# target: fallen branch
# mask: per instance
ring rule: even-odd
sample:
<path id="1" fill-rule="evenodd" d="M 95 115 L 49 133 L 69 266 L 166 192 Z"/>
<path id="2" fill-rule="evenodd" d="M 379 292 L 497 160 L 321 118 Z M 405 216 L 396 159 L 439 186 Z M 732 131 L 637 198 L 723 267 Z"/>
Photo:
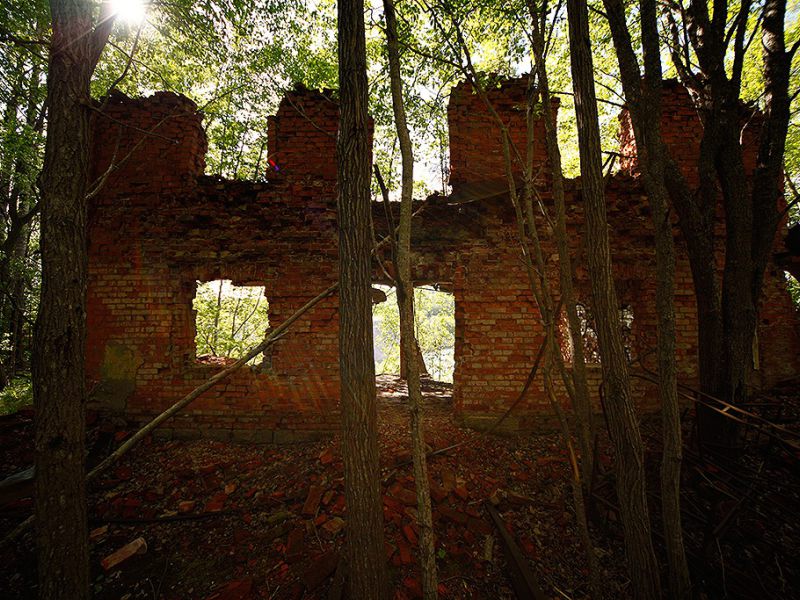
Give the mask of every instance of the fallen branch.
<path id="1" fill-rule="evenodd" d="M 149 518 L 141 518 L 91 517 L 88 520 L 90 524 L 106 524 L 129 525 L 157 524 L 166 523 L 205 520 L 236 515 L 240 515 L 241 511 L 226 510 L 228 511 L 222 511 L 176 515 L 167 515 Z"/>
<path id="2" fill-rule="evenodd" d="M 546 596 L 538 584 L 534 575 L 521 551 L 511 535 L 506 528 L 506 524 L 494 506 L 487 502 L 485 506 L 497 529 L 505 550 L 510 579 L 517 598 L 524 599 L 545 600 Z"/>

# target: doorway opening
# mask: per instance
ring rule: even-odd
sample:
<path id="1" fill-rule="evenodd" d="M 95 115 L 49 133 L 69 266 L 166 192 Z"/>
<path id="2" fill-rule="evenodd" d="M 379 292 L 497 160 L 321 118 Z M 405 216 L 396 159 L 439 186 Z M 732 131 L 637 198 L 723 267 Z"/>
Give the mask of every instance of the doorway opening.
<path id="1" fill-rule="evenodd" d="M 415 328 L 421 357 L 430 378 L 436 381 L 452 383 L 454 367 L 455 321 L 455 304 L 453 294 L 443 290 L 440 284 L 433 284 L 415 287 Z M 382 291 L 386 299 L 373 305 L 373 329 L 375 368 L 377 375 L 401 375 L 400 354 L 400 325 L 395 288 L 376 284 L 374 287 Z"/>

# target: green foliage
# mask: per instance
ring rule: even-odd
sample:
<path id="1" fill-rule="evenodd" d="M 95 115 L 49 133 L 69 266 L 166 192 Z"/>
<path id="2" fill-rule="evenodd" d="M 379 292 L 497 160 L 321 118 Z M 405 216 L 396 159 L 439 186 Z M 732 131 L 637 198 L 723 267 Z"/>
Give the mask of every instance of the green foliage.
<path id="1" fill-rule="evenodd" d="M 38 303 L 40 266 L 38 250 L 38 224 L 36 213 L 39 196 L 36 180 L 42 164 L 44 151 L 44 108 L 47 47 L 42 43 L 47 37 L 49 17 L 47 2 L 38 0 L 22 3 L 11 8 L 5 3 L 0 8 L 0 362 L 9 377 L 29 365 L 30 340 L 33 321 Z"/>
<path id="2" fill-rule="evenodd" d="M 29 377 L 17 377 L 10 382 L 7 386 L 0 391 L 0 416 L 3 416 L 15 413 L 21 409 L 33 405 L 32 383 Z"/>
<path id="3" fill-rule="evenodd" d="M 785 273 L 787 284 L 787 288 L 794 303 L 796 307 L 800 310 L 800 282 L 791 275 L 787 273 Z"/>
<path id="4" fill-rule="evenodd" d="M 119 23 L 115 27 L 114 36 L 99 65 L 93 83 L 93 96 L 102 97 L 127 68 L 127 75 L 116 87 L 128 95 L 145 95 L 159 89 L 182 93 L 197 103 L 203 111 L 209 142 L 207 172 L 228 178 L 261 179 L 265 173 L 267 116 L 274 113 L 284 92 L 297 81 L 311 88 L 336 87 L 335 5 L 327 0 L 320 0 L 314 7 L 301 0 L 255 0 L 248 2 L 229 0 L 205 0 L 198 2 L 179 1 L 167 4 L 154 3 L 150 6 L 146 20 L 141 26 Z"/>
<path id="5" fill-rule="evenodd" d="M 268 303 L 262 287 L 233 286 L 229 280 L 220 280 L 198 284 L 193 306 L 196 313 L 196 356 L 239 358 L 264 339 L 269 324 L 268 311 Z"/>
<path id="6" fill-rule="evenodd" d="M 452 382 L 453 374 L 453 350 L 455 339 L 454 298 L 452 294 L 436 291 L 429 288 L 415 288 L 415 327 L 419 345 L 430 375 L 435 380 Z M 400 323 L 395 291 L 392 289 L 387 291 L 387 301 L 373 307 L 373 319 L 375 331 L 376 361 L 376 373 L 400 373 Z"/>

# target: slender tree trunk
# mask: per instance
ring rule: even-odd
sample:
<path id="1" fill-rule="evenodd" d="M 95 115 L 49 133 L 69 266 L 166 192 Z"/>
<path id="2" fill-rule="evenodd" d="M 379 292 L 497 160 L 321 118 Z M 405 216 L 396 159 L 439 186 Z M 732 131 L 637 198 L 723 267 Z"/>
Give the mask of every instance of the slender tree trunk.
<path id="1" fill-rule="evenodd" d="M 625 538 L 626 555 L 634 596 L 641 599 L 659 598 L 661 593 L 659 570 L 652 544 L 646 490 L 642 441 L 638 421 L 630 395 L 630 385 L 619 323 L 619 305 L 613 280 L 602 174 L 600 141 L 589 32 L 587 4 L 579 0 L 567 0 L 572 73 L 579 135 L 582 191 L 587 228 L 587 254 L 607 402 L 606 406 L 616 455 L 617 469 L 617 492 Z"/>
<path id="2" fill-rule="evenodd" d="M 345 472 L 345 491 L 348 514 L 348 556 L 351 595 L 355 598 L 374 599 L 384 598 L 388 592 L 385 559 L 377 436 L 377 410 L 371 320 L 371 233 L 369 120 L 363 0 L 340 0 L 338 7 L 338 46 L 340 97 L 340 126 L 337 144 L 340 306 L 340 356 L 342 423 L 342 449 Z"/>
<path id="3" fill-rule="evenodd" d="M 388 57 L 393 108 L 402 159 L 402 179 L 399 229 L 395 255 L 397 296 L 400 321 L 401 351 L 405 366 L 410 408 L 413 466 L 417 500 L 418 524 L 420 528 L 419 551 L 424 599 L 431 600 L 437 599 L 437 573 L 435 557 L 435 545 L 422 413 L 423 401 L 420 380 L 420 353 L 415 334 L 414 291 L 411 270 L 411 231 L 413 207 L 413 171 L 414 163 L 413 148 L 407 124 L 403 95 L 395 10 L 392 0 L 384 0 Z"/>
<path id="4" fill-rule="evenodd" d="M 429 376 L 429 372 L 426 365 L 423 353 L 415 336 L 414 340 L 415 346 L 415 351 L 417 359 L 417 366 L 420 376 Z M 400 379 L 406 380 L 408 376 L 406 366 L 407 363 L 404 355 L 401 351 L 400 356 Z"/>
<path id="5" fill-rule="evenodd" d="M 218 355 L 219 326 L 220 318 L 221 316 L 222 300 L 223 280 L 220 280 L 217 295 L 214 316 L 213 331 L 211 343 L 211 349 L 214 356 Z"/>
<path id="6" fill-rule="evenodd" d="M 555 394 L 551 370 L 549 366 L 545 369 L 544 378 L 545 386 L 551 406 L 557 416 L 565 445 L 570 459 L 571 473 L 571 487 L 578 529 L 586 556 L 589 575 L 589 587 L 592 598 L 602 598 L 602 585 L 600 579 L 600 571 L 591 538 L 590 533 L 584 497 L 582 478 L 573 443 L 569 423 Z M 549 345 L 551 353 L 559 351 L 553 339 Z M 548 335 L 550 338 L 555 331 L 551 331 Z"/>
<path id="7" fill-rule="evenodd" d="M 662 414 L 663 444 L 661 475 L 663 526 L 669 566 L 669 585 L 672 598 L 688 598 L 692 592 L 683 541 L 680 502 L 682 442 L 675 353 L 674 263 L 675 255 L 664 162 L 667 151 L 661 135 L 662 100 L 662 72 L 655 0 L 640 0 L 639 9 L 642 31 L 642 45 L 644 54 L 645 80 L 641 82 L 639 67 L 628 30 L 623 3 L 619 0 L 605 0 L 606 11 L 617 53 L 626 98 L 637 142 L 638 158 L 651 209 L 654 231 L 656 259 L 656 305 L 658 316 L 658 346 L 659 392 Z"/>
<path id="8" fill-rule="evenodd" d="M 564 179 L 555 119 L 551 104 L 551 97 L 545 59 L 544 19 L 536 11 L 535 4 L 531 1 L 528 6 L 532 24 L 532 43 L 539 93 L 542 103 L 542 114 L 545 124 L 545 139 L 547 155 L 552 169 L 552 190 L 556 212 L 555 227 L 555 236 L 559 261 L 559 280 L 562 303 L 566 312 L 573 351 L 572 361 L 573 365 L 572 374 L 574 389 L 575 411 L 577 416 L 581 456 L 580 462 L 584 492 L 588 492 L 593 470 L 594 434 L 593 417 L 587 380 L 582 331 L 577 311 L 573 280 L 572 260 L 569 251 L 566 225 Z"/>

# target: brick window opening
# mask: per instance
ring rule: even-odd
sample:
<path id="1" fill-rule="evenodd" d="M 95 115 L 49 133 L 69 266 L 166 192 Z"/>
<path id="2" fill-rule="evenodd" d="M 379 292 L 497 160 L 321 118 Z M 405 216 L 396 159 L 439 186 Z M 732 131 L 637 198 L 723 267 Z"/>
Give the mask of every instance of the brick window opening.
<path id="1" fill-rule="evenodd" d="M 230 280 L 215 280 L 204 282 L 198 281 L 193 304 L 196 331 L 195 340 L 195 355 L 198 362 L 209 364 L 226 364 L 234 362 L 263 340 L 269 326 L 268 304 L 264 287 L 254 286 L 234 286 Z M 254 365 L 265 358 L 256 356 L 248 363 Z"/>
<path id="2" fill-rule="evenodd" d="M 590 307 L 577 302 L 576 306 L 584 349 L 584 357 L 586 364 L 600 364 L 601 359 L 595 321 Z M 620 325 L 624 349 L 627 360 L 631 361 L 633 357 L 632 346 L 633 341 L 632 332 L 634 317 L 631 305 L 623 305 L 620 309 Z M 570 334 L 566 311 L 563 309 L 558 327 L 558 331 L 563 359 L 566 363 L 571 364 L 573 360 L 573 346 Z"/>
<path id="3" fill-rule="evenodd" d="M 453 294 L 440 290 L 438 284 L 415 287 L 415 326 L 420 349 L 428 376 L 437 381 L 452 382 L 454 369 L 455 325 L 455 304 Z M 385 374 L 400 375 L 400 342 L 399 319 L 395 289 L 390 286 L 375 286 L 384 292 L 386 299 L 373 304 L 373 329 L 375 368 L 378 375 Z"/>

